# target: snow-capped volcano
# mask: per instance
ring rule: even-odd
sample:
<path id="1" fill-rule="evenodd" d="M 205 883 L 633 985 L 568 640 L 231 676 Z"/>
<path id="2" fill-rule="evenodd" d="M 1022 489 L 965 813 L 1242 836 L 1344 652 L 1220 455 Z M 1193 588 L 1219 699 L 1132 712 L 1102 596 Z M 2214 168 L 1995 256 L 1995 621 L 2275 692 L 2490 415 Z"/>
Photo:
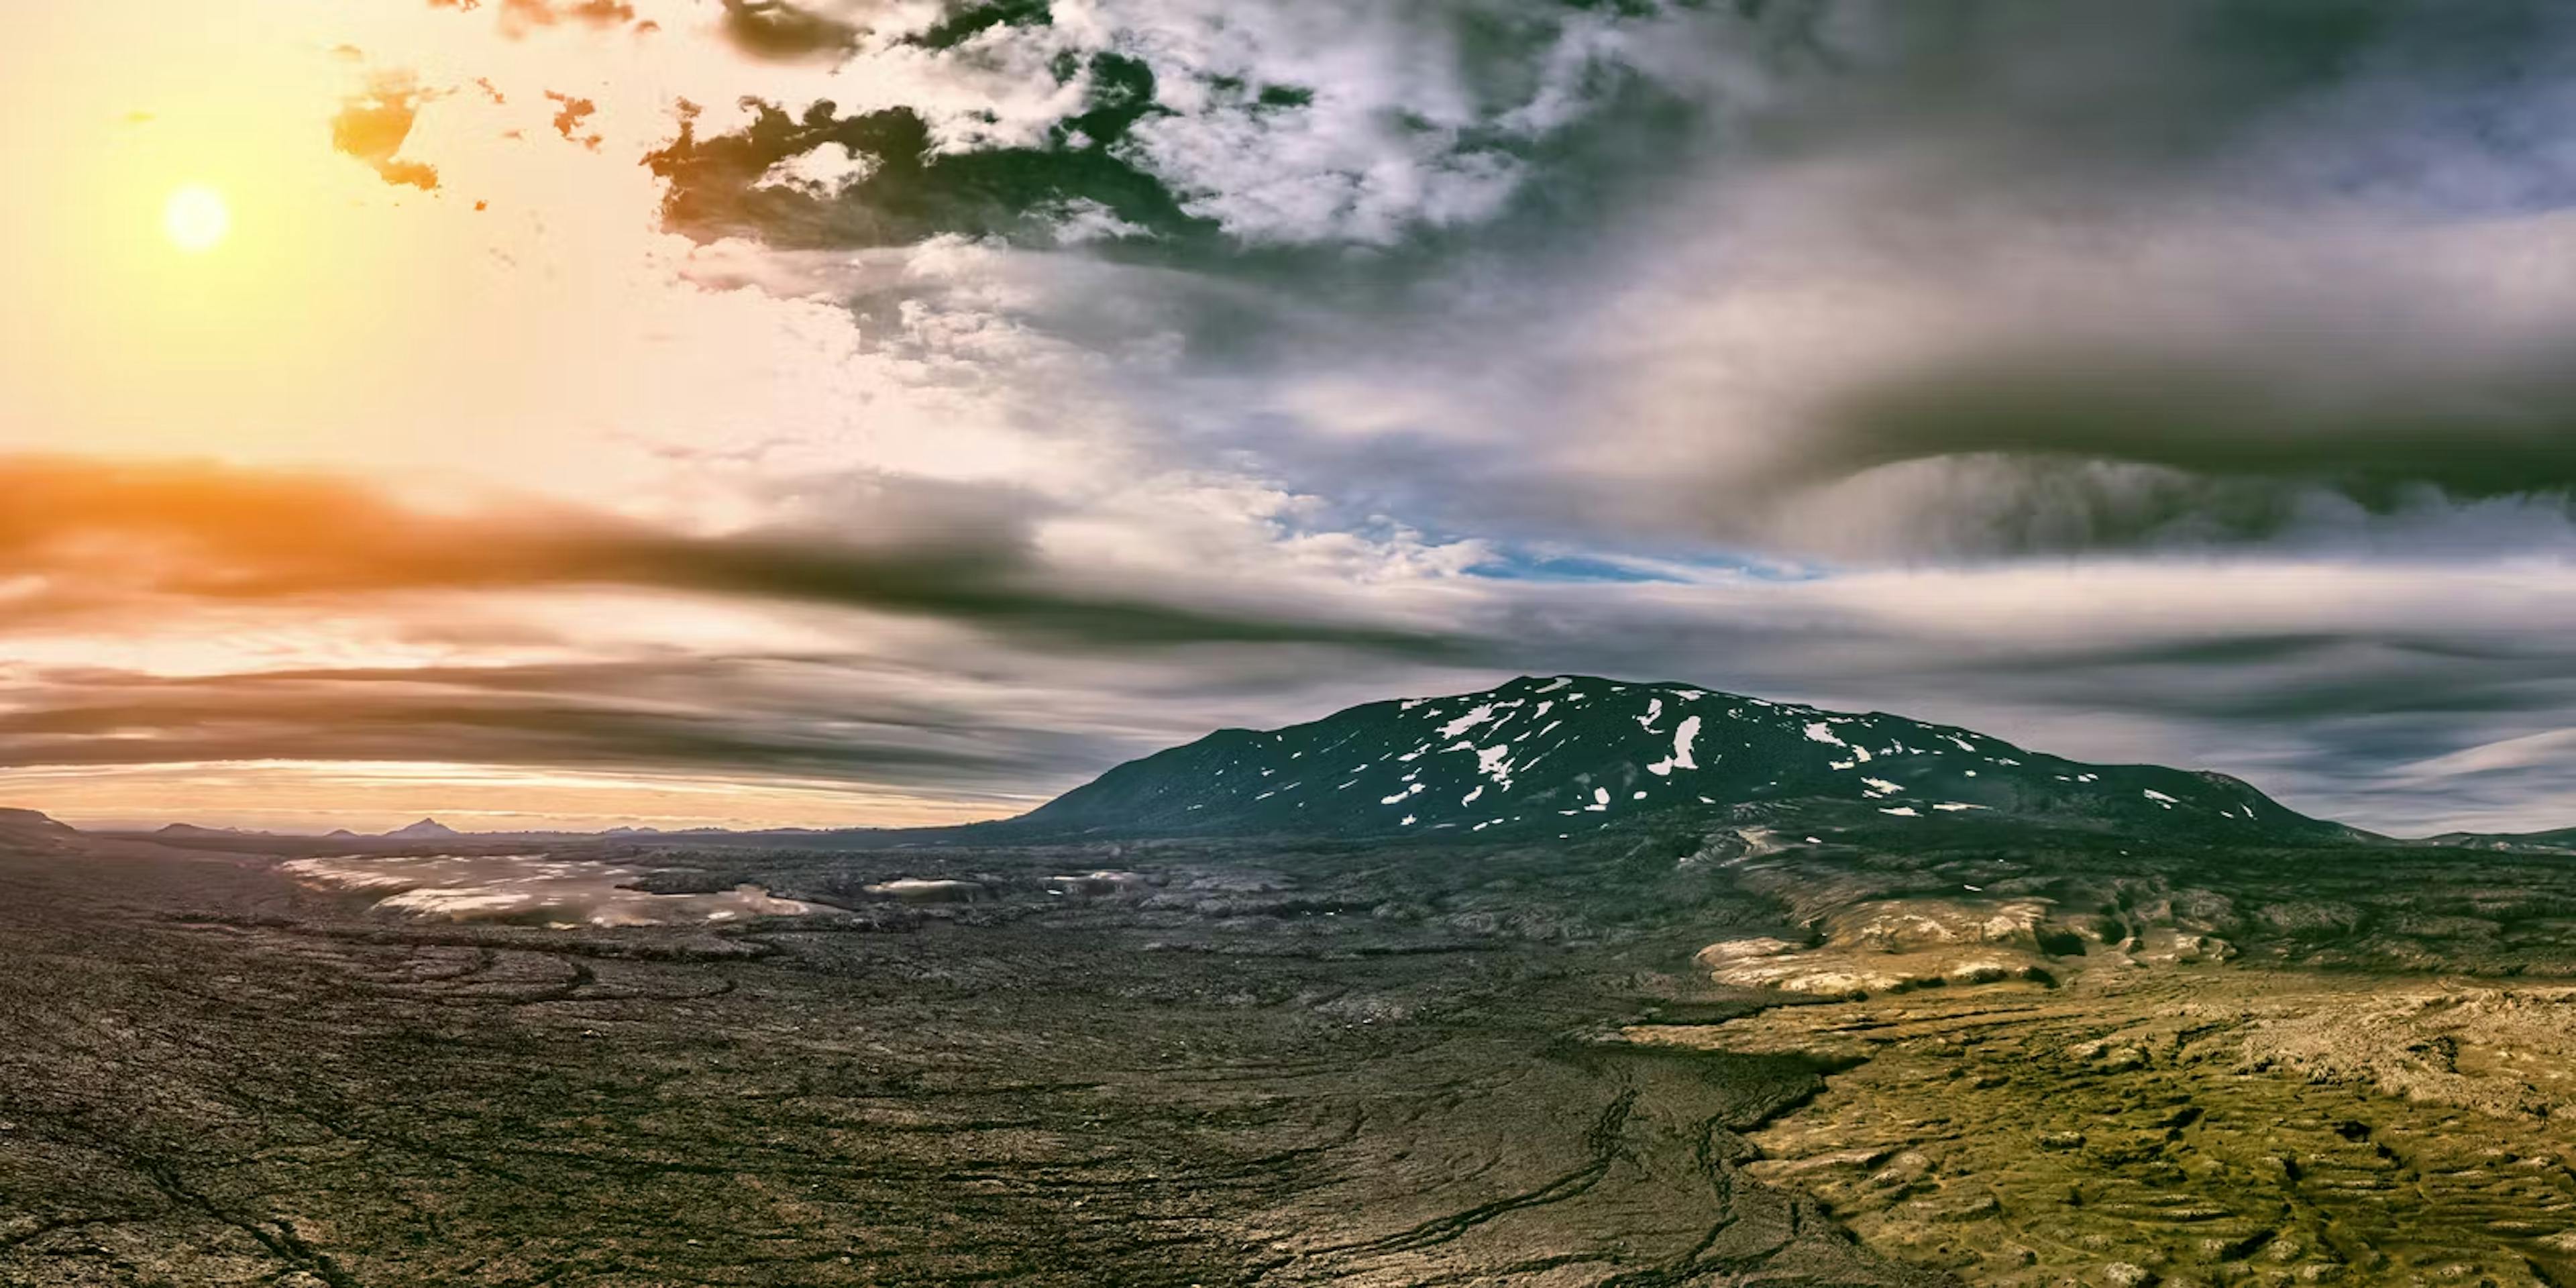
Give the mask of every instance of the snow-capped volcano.
<path id="1" fill-rule="evenodd" d="M 1825 800 L 1859 804 L 1891 820 L 2009 814 L 2147 826 L 2240 831 L 2244 839 L 2323 828 L 2229 776 L 2148 766 L 2098 766 L 2036 753 L 1979 733 L 1878 713 L 1840 713 L 1678 684 L 1528 676 L 1484 692 L 1366 704 L 1311 723 L 1270 731 L 1230 730 L 1119 767 L 1025 817 L 1025 823 L 1069 830 L 1162 833 L 1385 835 L 1510 832 L 1573 833 L 1652 813 L 1725 809 L 1747 803 Z"/>

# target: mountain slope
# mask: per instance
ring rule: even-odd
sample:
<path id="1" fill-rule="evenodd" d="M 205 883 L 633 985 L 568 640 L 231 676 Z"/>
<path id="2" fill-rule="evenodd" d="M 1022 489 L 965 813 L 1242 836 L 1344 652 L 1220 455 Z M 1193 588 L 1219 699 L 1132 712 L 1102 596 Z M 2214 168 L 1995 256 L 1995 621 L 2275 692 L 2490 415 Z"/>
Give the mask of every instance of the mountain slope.
<path id="1" fill-rule="evenodd" d="M 1026 829 L 1066 833 L 1399 835 L 1460 832 L 1569 834 L 1651 814 L 1722 811 L 1765 802 L 1830 802 L 1880 820 L 2007 815 L 2252 841 L 2347 834 L 2342 828 L 2300 816 L 2229 776 L 2148 766 L 2100 766 L 2034 753 L 1980 733 L 1887 715 L 1840 713 L 1686 686 L 1557 676 L 1524 677 L 1482 693 L 1366 704 L 1312 723 L 1271 731 L 1230 730 L 1121 766 L 1016 821 Z"/>
<path id="2" fill-rule="evenodd" d="M 35 810 L 16 808 L 0 808 L 0 842 L 17 844 L 50 846 L 70 843 L 81 839 L 79 832 Z"/>

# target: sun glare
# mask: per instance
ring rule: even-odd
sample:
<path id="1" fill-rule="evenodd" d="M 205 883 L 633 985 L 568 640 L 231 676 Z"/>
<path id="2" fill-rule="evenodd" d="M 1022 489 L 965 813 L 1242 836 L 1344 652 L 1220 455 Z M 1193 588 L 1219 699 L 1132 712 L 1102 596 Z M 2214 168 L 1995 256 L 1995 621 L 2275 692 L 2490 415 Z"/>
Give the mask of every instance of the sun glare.
<path id="1" fill-rule="evenodd" d="M 208 252 L 225 239 L 232 225 L 229 207 L 220 193 L 203 185 L 190 185 L 179 189 L 170 196 L 164 211 L 164 228 L 169 240 L 181 250 L 192 253 Z"/>

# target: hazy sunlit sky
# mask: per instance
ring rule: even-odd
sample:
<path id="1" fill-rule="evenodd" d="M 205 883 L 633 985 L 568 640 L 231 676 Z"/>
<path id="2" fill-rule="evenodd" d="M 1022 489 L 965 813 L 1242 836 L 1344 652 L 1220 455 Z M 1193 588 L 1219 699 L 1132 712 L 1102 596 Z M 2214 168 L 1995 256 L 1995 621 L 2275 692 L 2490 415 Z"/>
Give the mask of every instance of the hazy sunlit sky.
<path id="1" fill-rule="evenodd" d="M 2225 768 L 2306 811 L 2400 832 L 2576 826 L 2576 367 L 2576 13 L 2534 0 L 2058 0 L 2054 2 L 1379 0 L 27 0 L 1 53 L 0 344 L 0 797 L 75 821 L 381 829 L 430 812 L 461 828 L 913 823 L 1013 814 L 1117 762 L 1208 731 L 1549 670 L 1609 673 L 1948 720 L 2070 756 Z"/>

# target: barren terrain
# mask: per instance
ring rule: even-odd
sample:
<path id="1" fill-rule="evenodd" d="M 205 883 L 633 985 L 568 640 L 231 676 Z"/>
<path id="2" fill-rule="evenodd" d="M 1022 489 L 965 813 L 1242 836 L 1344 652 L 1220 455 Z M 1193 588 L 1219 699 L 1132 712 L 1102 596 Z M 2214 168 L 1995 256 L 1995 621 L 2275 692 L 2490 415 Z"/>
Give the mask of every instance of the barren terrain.
<path id="1" fill-rule="evenodd" d="M 2065 838 L 1942 832 L 1948 847 L 1897 848 L 1867 828 L 1777 845 L 1768 833 L 1621 834 L 1582 846 L 1436 847 L 1171 843 L 975 850 L 723 850 L 568 844 L 524 878 L 596 893 L 580 864 L 633 871 L 632 895 L 725 897 L 636 905 L 594 925 L 554 902 L 485 907 L 456 882 L 523 879 L 487 863 L 383 869 L 429 871 L 451 892 L 395 902 L 403 881 L 362 884 L 259 853 L 184 850 L 134 840 L 28 841 L 0 854 L 0 1282 L 32 1285 L 2566 1283 L 2576 1265 L 2561 859 L 2434 850 L 2255 854 L 2086 852 Z M 2444 865 L 2449 894 L 2428 895 L 2408 865 Z M 637 906 L 688 910 L 644 925 Z"/>

